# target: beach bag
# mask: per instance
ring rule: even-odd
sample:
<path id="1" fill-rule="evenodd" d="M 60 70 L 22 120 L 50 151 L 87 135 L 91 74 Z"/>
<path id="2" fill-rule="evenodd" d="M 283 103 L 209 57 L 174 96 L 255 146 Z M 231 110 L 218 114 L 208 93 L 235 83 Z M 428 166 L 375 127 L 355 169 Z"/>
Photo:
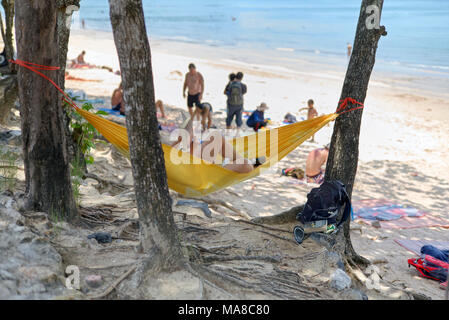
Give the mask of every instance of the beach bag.
<path id="1" fill-rule="evenodd" d="M 242 106 L 243 104 L 243 89 L 241 83 L 237 82 L 232 82 L 229 87 L 229 105 L 234 106 Z"/>
<path id="2" fill-rule="evenodd" d="M 341 219 L 337 226 L 337 227 L 347 220 L 351 212 L 351 203 L 344 184 L 339 181 L 335 180 L 333 181 L 325 181 L 317 188 L 313 188 L 307 196 L 307 201 L 302 212 L 298 214 L 297 219 L 304 224 L 309 222 L 327 220 L 328 224 L 335 224 L 339 214 L 343 209 L 343 214 Z"/>
<path id="3" fill-rule="evenodd" d="M 282 169 L 282 175 L 284 176 L 288 176 L 293 177 L 299 180 L 301 180 L 304 178 L 305 174 L 304 170 L 300 168 L 295 167 L 291 167 L 291 168 Z"/>
<path id="4" fill-rule="evenodd" d="M 449 263 L 447 263 L 429 255 L 424 255 L 420 258 L 416 259 L 409 259 L 408 261 L 409 267 L 414 266 L 420 274 L 423 277 L 431 279 L 442 282 L 448 281 L 447 280 L 448 271 L 449 267 Z"/>

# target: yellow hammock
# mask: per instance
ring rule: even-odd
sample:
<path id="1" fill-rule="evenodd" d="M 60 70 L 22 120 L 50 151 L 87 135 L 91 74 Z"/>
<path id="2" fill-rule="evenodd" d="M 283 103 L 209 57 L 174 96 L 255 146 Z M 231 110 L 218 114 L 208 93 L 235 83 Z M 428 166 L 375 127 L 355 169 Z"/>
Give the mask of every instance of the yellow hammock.
<path id="1" fill-rule="evenodd" d="M 192 196 L 199 196 L 209 194 L 258 176 L 261 170 L 266 169 L 279 161 L 295 149 L 324 126 L 338 117 L 340 111 L 344 109 L 348 102 L 359 104 L 361 106 L 347 111 L 363 108 L 362 104 L 350 98 L 346 98 L 341 104 L 336 113 L 325 115 L 309 120 L 261 132 L 248 136 L 232 139 L 231 144 L 235 146 L 236 151 L 246 158 L 266 157 L 266 163 L 249 173 L 243 174 L 228 170 L 220 165 L 209 163 L 203 160 L 193 157 L 189 154 L 162 143 L 165 160 L 168 182 L 170 188 L 182 194 Z M 91 124 L 112 144 L 129 157 L 129 147 L 126 127 L 120 125 L 87 111 L 80 109 L 57 84 L 38 70 L 53 71 L 60 67 L 44 66 L 20 60 L 10 60 L 10 62 L 24 67 L 50 81 L 64 96 L 64 100 L 68 103 Z M 179 164 L 173 163 L 171 159 L 174 154 L 187 161 Z"/>
<path id="2" fill-rule="evenodd" d="M 282 159 L 327 124 L 337 118 L 337 113 L 325 115 L 309 120 L 264 131 L 252 135 L 232 139 L 231 144 L 235 146 L 236 151 L 246 158 L 266 157 L 266 163 L 249 173 L 242 174 L 231 171 L 218 164 L 213 164 L 197 158 L 170 146 L 162 144 L 167 172 L 168 186 L 179 193 L 190 196 L 200 196 L 209 194 L 258 176 L 261 170 L 266 169 Z M 99 131 L 108 141 L 129 157 L 129 148 L 127 131 L 126 127 L 120 125 L 87 111 L 78 108 L 75 110 Z M 181 163 L 172 163 L 173 156 L 179 158 Z"/>

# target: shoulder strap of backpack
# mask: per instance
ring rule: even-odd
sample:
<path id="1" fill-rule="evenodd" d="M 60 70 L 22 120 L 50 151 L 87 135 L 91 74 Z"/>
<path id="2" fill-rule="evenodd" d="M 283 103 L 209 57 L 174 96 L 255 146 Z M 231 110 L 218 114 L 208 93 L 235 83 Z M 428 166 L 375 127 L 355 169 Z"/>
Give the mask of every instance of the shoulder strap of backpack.
<path id="1" fill-rule="evenodd" d="M 338 227 L 342 224 L 350 217 L 351 211 L 351 202 L 344 185 L 340 186 L 340 194 L 342 201 L 344 201 L 345 208 L 341 219 L 337 226 Z"/>

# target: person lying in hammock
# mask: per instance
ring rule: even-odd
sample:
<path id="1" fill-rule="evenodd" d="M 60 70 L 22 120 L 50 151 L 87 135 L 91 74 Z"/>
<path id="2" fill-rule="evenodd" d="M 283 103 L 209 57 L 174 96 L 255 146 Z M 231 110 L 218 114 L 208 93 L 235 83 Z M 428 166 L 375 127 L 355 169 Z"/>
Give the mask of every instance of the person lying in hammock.
<path id="1" fill-rule="evenodd" d="M 184 129 L 183 134 L 178 136 L 177 140 L 170 145 L 173 147 L 177 146 L 181 150 L 181 144 L 187 142 L 190 154 L 200 158 L 213 164 L 218 154 L 223 158 L 221 165 L 226 169 L 242 174 L 250 172 L 265 162 L 265 157 L 256 158 L 254 163 L 252 163 L 247 159 L 238 154 L 232 145 L 226 141 L 224 137 L 218 131 L 214 131 L 212 135 L 207 137 L 203 140 L 199 139 L 199 135 L 195 136 L 193 126 L 194 128 L 193 117 L 188 122 Z"/>

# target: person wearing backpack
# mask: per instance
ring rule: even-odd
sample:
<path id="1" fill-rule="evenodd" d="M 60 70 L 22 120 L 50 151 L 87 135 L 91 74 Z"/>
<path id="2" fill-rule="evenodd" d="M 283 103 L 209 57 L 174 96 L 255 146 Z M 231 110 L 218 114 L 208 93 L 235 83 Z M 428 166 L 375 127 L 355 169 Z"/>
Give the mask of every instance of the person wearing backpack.
<path id="1" fill-rule="evenodd" d="M 238 72 L 234 81 L 230 83 L 228 87 L 226 92 L 228 99 L 227 103 L 228 105 L 228 113 L 226 121 L 226 125 L 227 129 L 231 129 L 231 124 L 235 116 L 236 125 L 239 130 L 243 124 L 242 117 L 244 101 L 243 97 L 247 91 L 247 86 L 241 82 L 243 78 L 243 72 Z"/>

